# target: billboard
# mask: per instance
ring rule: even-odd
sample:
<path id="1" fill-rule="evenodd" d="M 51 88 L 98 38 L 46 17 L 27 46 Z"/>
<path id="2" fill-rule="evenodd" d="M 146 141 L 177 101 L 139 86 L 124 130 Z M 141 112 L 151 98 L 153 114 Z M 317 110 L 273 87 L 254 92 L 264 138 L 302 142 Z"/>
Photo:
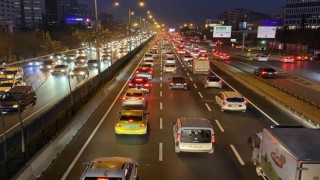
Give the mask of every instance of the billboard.
<path id="1" fill-rule="evenodd" d="M 213 29 L 213 37 L 216 38 L 230 38 L 231 36 L 231 26 L 214 26 Z"/>
<path id="2" fill-rule="evenodd" d="M 275 38 L 276 31 L 276 27 L 274 26 L 258 26 L 258 29 L 257 38 Z"/>

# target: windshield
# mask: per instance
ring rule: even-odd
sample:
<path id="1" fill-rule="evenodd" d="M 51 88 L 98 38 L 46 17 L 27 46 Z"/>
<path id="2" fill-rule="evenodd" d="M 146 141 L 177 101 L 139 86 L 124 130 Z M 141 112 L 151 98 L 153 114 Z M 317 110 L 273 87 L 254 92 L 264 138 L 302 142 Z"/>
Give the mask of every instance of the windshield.
<path id="1" fill-rule="evenodd" d="M 22 98 L 22 93 L 6 93 L 1 96 L 1 101 L 4 102 L 10 101 L 14 101 L 18 100 Z"/>
<path id="2" fill-rule="evenodd" d="M 66 68 L 68 66 L 64 65 L 59 65 L 55 66 L 55 68 Z"/>
<path id="3" fill-rule="evenodd" d="M 233 98 L 227 98 L 227 101 L 230 102 L 242 102 L 240 103 L 244 102 L 244 98 L 239 98 L 235 97 Z"/>
<path id="4" fill-rule="evenodd" d="M 144 94 L 140 93 L 134 92 L 136 93 L 126 93 L 126 96 L 131 97 L 140 97 Z"/>
<path id="5" fill-rule="evenodd" d="M 120 118 L 121 121 L 142 121 L 142 116 L 123 116 L 123 114 Z"/>
<path id="6" fill-rule="evenodd" d="M 0 73 L 2 74 L 16 74 L 17 71 L 4 71 L 2 72 Z"/>
<path id="7" fill-rule="evenodd" d="M 180 141 L 186 143 L 211 143 L 211 132 L 210 130 L 196 129 L 184 129 L 182 130 L 181 131 L 181 136 Z"/>

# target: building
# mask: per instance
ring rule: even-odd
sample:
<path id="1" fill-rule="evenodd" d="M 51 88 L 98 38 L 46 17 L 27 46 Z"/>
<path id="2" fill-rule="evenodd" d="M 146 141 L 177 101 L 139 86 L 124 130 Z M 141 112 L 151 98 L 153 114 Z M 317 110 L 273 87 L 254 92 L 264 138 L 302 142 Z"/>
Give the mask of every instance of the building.
<path id="1" fill-rule="evenodd" d="M 258 26 L 257 22 L 261 22 L 263 20 L 270 19 L 270 17 L 269 15 L 240 8 L 235 8 L 237 9 L 231 9 L 230 11 L 221 13 L 222 14 L 217 15 L 217 18 L 220 19 L 225 22 L 225 25 L 231 25 L 233 30 L 241 30 L 246 28 L 248 24 L 249 26 L 250 24 L 250 28 L 254 28 Z"/>
<path id="2" fill-rule="evenodd" d="M 23 3 L 23 5 L 21 6 L 19 6 L 24 8 L 24 10 L 20 10 L 21 17 L 24 17 L 24 19 L 22 18 L 21 26 L 19 27 L 23 28 L 32 29 L 38 28 L 42 26 L 42 15 L 41 0 L 23 0 L 19 2 Z"/>
<path id="3" fill-rule="evenodd" d="M 310 28 L 315 29 L 319 27 L 320 27 L 320 0 L 287 0 L 285 7 L 284 20 L 284 26 L 290 28 L 288 29 L 306 28 Z"/>
<path id="4" fill-rule="evenodd" d="M 20 21 L 20 11 L 19 0 L 0 0 L 0 17 L 1 31 L 3 32 L 7 32 L 7 29 L 10 33 L 10 29 L 13 29 L 14 24 L 19 23 Z"/>
<path id="5" fill-rule="evenodd" d="M 95 16 L 94 10 L 90 8 L 89 7 L 87 4 L 78 4 L 77 13 L 77 17 L 92 18 L 96 17 Z"/>
<path id="6" fill-rule="evenodd" d="M 63 0 L 45 0 L 45 10 L 44 23 L 50 26 L 59 24 L 60 21 L 63 17 Z"/>
<path id="7" fill-rule="evenodd" d="M 0 34 L 12 33 L 13 31 L 13 22 L 12 20 L 6 21 L 0 20 Z"/>

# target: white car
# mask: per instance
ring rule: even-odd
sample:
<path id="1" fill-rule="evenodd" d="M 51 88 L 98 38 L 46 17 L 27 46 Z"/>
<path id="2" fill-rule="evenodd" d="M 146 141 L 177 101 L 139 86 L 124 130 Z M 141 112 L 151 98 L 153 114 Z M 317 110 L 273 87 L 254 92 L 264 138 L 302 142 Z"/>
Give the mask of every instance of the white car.
<path id="1" fill-rule="evenodd" d="M 122 105 L 123 107 L 128 106 L 139 106 L 146 107 L 147 105 L 147 98 L 146 94 L 143 90 L 139 89 L 130 89 L 126 91 L 124 96 L 122 98 Z"/>
<path id="2" fill-rule="evenodd" d="M 202 81 L 204 88 L 212 87 L 217 88 L 222 88 L 222 81 L 219 77 L 213 76 L 207 76 L 205 79 L 204 77 Z"/>
<path id="3" fill-rule="evenodd" d="M 173 57 L 167 57 L 165 60 L 165 64 L 176 64 L 176 59 Z"/>
<path id="4" fill-rule="evenodd" d="M 253 60 L 260 61 L 268 61 L 268 55 L 260 54 L 258 55 L 256 55 L 253 59 Z"/>
<path id="5" fill-rule="evenodd" d="M 174 58 L 175 54 L 172 52 L 167 52 L 165 55 L 166 58 Z"/>
<path id="6" fill-rule="evenodd" d="M 163 72 L 165 73 L 169 73 L 167 72 L 172 73 L 176 73 L 177 72 L 177 68 L 175 64 L 165 64 L 163 68 Z"/>
<path id="7" fill-rule="evenodd" d="M 145 60 L 153 60 L 153 54 L 145 54 L 143 58 Z"/>
<path id="8" fill-rule="evenodd" d="M 189 55 L 185 55 L 183 58 L 183 61 L 186 62 L 187 62 L 194 59 L 193 56 Z"/>
<path id="9" fill-rule="evenodd" d="M 155 64 L 155 63 L 153 59 L 146 59 L 142 62 L 145 64 L 149 64 L 153 67 Z"/>
<path id="10" fill-rule="evenodd" d="M 243 96 L 238 92 L 234 91 L 225 91 L 218 93 L 215 97 L 216 103 L 220 106 L 220 110 L 223 111 L 227 110 L 230 111 L 240 111 L 245 112 L 247 107 L 247 102 Z"/>

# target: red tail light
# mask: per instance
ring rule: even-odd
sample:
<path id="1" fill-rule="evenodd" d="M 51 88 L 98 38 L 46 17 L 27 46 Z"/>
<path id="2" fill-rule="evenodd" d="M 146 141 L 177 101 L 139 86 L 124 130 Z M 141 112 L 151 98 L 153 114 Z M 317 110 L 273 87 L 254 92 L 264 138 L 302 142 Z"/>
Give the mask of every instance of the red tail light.
<path id="1" fill-rule="evenodd" d="M 182 85 L 187 86 L 187 83 L 185 83 Z"/>
<path id="2" fill-rule="evenodd" d="M 117 123 L 115 126 L 116 127 L 123 127 L 121 125 Z"/>
<path id="3" fill-rule="evenodd" d="M 278 74 L 278 72 L 274 72 L 274 74 Z"/>
<path id="4" fill-rule="evenodd" d="M 150 74 L 152 74 L 152 71 L 149 71 Z"/>
<path id="5" fill-rule="evenodd" d="M 223 102 L 223 106 L 224 105 L 227 103 L 225 99 Z"/>
<path id="6" fill-rule="evenodd" d="M 170 84 L 171 85 L 173 85 L 172 81 Z"/>
<path id="7" fill-rule="evenodd" d="M 145 127 L 145 124 L 141 124 L 142 125 L 138 126 L 142 128 Z"/>
<path id="8" fill-rule="evenodd" d="M 248 103 L 247 100 L 244 100 L 244 103 L 247 104 Z"/>
<path id="9" fill-rule="evenodd" d="M 129 98 L 124 97 L 121 99 L 126 100 Z"/>
<path id="10" fill-rule="evenodd" d="M 139 73 L 138 69 L 136 72 L 137 73 Z"/>
<path id="11" fill-rule="evenodd" d="M 128 86 L 131 87 L 134 85 L 131 83 L 129 83 Z"/>
<path id="12" fill-rule="evenodd" d="M 268 73 L 264 71 L 262 72 L 260 73 L 262 74 L 266 74 Z"/>
<path id="13" fill-rule="evenodd" d="M 210 80 L 206 80 L 207 84 L 209 81 Z"/>
<path id="14" fill-rule="evenodd" d="M 222 80 L 219 80 L 219 83 L 222 83 Z"/>
<path id="15" fill-rule="evenodd" d="M 141 100 L 145 100 L 145 98 L 143 97 L 141 97 Z"/>
<path id="16" fill-rule="evenodd" d="M 213 133 L 211 137 L 211 142 L 214 143 L 215 143 L 215 137 Z"/>
<path id="17" fill-rule="evenodd" d="M 176 143 L 179 143 L 180 141 L 180 133 L 177 133 L 176 136 Z"/>
<path id="18" fill-rule="evenodd" d="M 144 87 L 149 87 L 151 85 L 148 84 L 144 84 Z"/>

